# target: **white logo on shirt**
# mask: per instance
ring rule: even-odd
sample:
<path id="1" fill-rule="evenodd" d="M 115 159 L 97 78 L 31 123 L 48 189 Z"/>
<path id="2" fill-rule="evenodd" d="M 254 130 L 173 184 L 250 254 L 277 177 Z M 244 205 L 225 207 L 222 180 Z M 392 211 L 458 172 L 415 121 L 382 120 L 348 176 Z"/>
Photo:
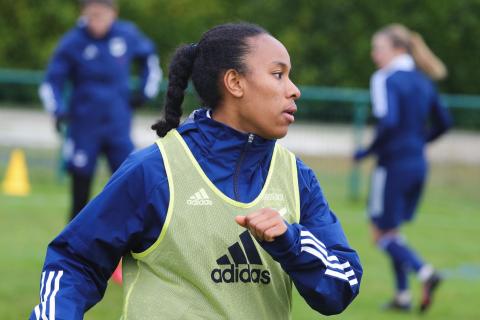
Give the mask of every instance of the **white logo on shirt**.
<path id="1" fill-rule="evenodd" d="M 278 212 L 283 218 L 287 213 L 288 212 L 287 208 L 284 207 L 284 208 L 279 209 Z"/>
<path id="2" fill-rule="evenodd" d="M 83 52 L 83 56 L 85 60 L 91 60 L 95 58 L 97 56 L 98 52 L 98 48 L 93 44 L 89 44 L 84 50 Z"/>
<path id="3" fill-rule="evenodd" d="M 195 206 L 207 206 L 205 205 L 211 206 L 212 202 L 206 192 L 204 188 L 201 188 L 200 190 L 193 195 L 186 201 L 188 205 Z"/>
<path id="4" fill-rule="evenodd" d="M 284 195 L 279 193 L 269 193 L 264 195 L 264 200 L 267 201 L 283 201 L 284 199 Z"/>
<path id="5" fill-rule="evenodd" d="M 120 57 L 124 55 L 126 51 L 127 47 L 124 39 L 120 37 L 115 37 L 110 40 L 109 45 L 109 49 L 112 56 L 116 57 Z"/>

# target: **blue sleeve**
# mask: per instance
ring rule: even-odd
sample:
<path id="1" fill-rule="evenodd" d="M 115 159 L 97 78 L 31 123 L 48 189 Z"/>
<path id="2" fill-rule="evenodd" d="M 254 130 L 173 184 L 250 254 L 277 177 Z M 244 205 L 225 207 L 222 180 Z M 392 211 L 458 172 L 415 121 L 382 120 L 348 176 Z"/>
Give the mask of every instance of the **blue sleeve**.
<path id="1" fill-rule="evenodd" d="M 373 100 L 374 110 L 378 110 L 375 114 L 378 120 L 373 141 L 366 149 L 366 153 L 369 154 L 379 149 L 381 149 L 385 142 L 389 131 L 397 126 L 399 121 L 399 102 L 398 91 L 392 83 L 386 79 L 381 83 L 381 78 L 372 88 L 372 96 L 377 98 Z"/>
<path id="2" fill-rule="evenodd" d="M 73 67 L 74 63 L 70 54 L 69 53 L 69 41 L 64 38 L 55 51 L 46 70 L 45 78 L 39 89 L 39 95 L 42 101 L 44 108 L 50 113 L 57 116 L 66 112 L 66 111 L 63 101 L 65 84 L 72 77 Z"/>
<path id="3" fill-rule="evenodd" d="M 427 129 L 426 136 L 426 141 L 431 142 L 435 140 L 447 131 L 453 126 L 453 121 L 448 111 L 441 101 L 439 96 L 435 92 L 435 97 L 434 97 L 430 115 L 430 124 Z"/>
<path id="4" fill-rule="evenodd" d="M 149 189 L 145 187 L 150 179 L 146 174 L 142 164 L 132 155 L 113 176 L 102 192 L 85 207 L 79 214 L 48 246 L 40 284 L 40 303 L 33 309 L 30 319 L 38 319 L 38 315 L 44 314 L 50 318 L 54 315 L 59 319 L 83 319 L 84 313 L 103 298 L 107 282 L 122 256 L 129 251 L 141 252 L 152 243 L 144 243 L 145 231 L 149 226 L 156 225 L 161 229 L 163 222 L 157 221 L 151 208 L 150 195 L 155 196 L 156 210 L 166 210 L 168 203 L 168 196 L 159 199 L 156 190 L 156 186 Z M 158 236 L 158 229 L 151 232 L 153 237 Z M 158 201 L 167 199 L 167 203 Z"/>
<path id="5" fill-rule="evenodd" d="M 154 99 L 158 94 L 160 84 L 163 74 L 160 64 L 159 56 L 156 53 L 155 44 L 143 34 L 135 27 L 132 24 L 133 52 L 134 59 L 138 61 L 140 65 L 140 86 L 139 90 L 143 95 L 145 99 Z"/>
<path id="6" fill-rule="evenodd" d="M 312 308 L 325 315 L 329 315 L 341 313 L 359 293 L 359 287 L 363 271 L 357 253 L 349 246 L 339 221 L 331 210 L 322 192 L 319 184 L 312 170 L 305 166 L 301 161 L 297 159 L 299 189 L 301 197 L 301 214 L 300 223 L 288 225 L 287 232 L 272 242 L 262 242 L 262 246 L 275 260 L 279 262 L 292 279 L 298 291 Z"/>

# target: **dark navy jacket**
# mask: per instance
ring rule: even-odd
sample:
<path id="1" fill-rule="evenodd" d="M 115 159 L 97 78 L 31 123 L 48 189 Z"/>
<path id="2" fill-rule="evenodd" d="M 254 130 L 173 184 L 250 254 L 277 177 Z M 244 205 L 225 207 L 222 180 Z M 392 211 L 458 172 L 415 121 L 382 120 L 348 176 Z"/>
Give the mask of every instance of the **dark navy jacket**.
<path id="1" fill-rule="evenodd" d="M 434 140 L 449 129 L 452 124 L 452 120 L 447 110 L 443 105 L 433 83 L 420 71 L 416 69 L 413 59 L 408 55 L 400 55 L 391 62 L 387 67 L 376 72 L 371 78 L 371 89 L 373 112 L 378 121 L 375 139 L 366 152 L 377 154 L 379 164 L 387 164 L 409 159 L 415 161 L 424 161 L 424 150 L 425 144 Z"/>
<path id="2" fill-rule="evenodd" d="M 166 174 L 161 154 L 155 144 L 131 155 L 115 173 L 102 192 L 85 207 L 81 212 L 48 246 L 41 282 L 41 303 L 32 311 L 31 319 L 35 319 L 35 314 L 55 312 L 57 319 L 82 319 L 83 313 L 102 298 L 108 281 L 120 258 L 131 251 L 140 253 L 152 245 L 158 237 L 164 223 L 169 201 L 169 193 Z M 290 276 L 300 293 L 313 308 L 324 314 L 340 313 L 358 295 L 362 271 L 358 255 L 348 244 L 340 223 L 329 207 L 314 173 L 301 160 L 297 159 L 298 177 L 301 210 L 300 223 L 288 225 L 288 231 L 271 243 L 263 242 L 262 247 L 273 256 Z M 224 194 L 238 201 L 250 202 L 259 194 L 265 182 L 275 142 L 250 134 L 244 134 L 211 119 L 203 108 L 195 112 L 178 130 L 207 176 Z"/>
<path id="3" fill-rule="evenodd" d="M 70 120 L 80 135 L 96 130 L 114 131 L 121 130 L 129 132 L 131 115 L 131 107 L 128 103 L 131 99 L 131 90 L 129 82 L 132 62 L 139 61 L 141 77 L 138 99 L 149 99 L 157 95 L 162 75 L 158 57 L 155 52 L 154 44 L 139 31 L 132 23 L 123 21 L 115 21 L 106 35 L 102 39 L 97 39 L 90 36 L 84 23 L 80 21 L 77 26 L 68 32 L 61 40 L 49 64 L 44 82 L 40 88 L 40 96 L 45 107 L 48 111 L 56 116 L 68 114 Z M 67 82 L 71 84 L 71 94 L 68 106 L 64 105 L 64 100 Z"/>

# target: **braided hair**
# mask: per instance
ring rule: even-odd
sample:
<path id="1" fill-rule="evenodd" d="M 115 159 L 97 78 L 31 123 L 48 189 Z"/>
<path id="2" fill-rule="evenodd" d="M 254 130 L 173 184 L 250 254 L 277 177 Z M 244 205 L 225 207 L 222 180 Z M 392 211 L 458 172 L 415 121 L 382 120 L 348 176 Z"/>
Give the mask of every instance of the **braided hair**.
<path id="1" fill-rule="evenodd" d="M 170 130 L 179 126 L 185 92 L 190 78 L 202 104 L 213 109 L 221 102 L 222 94 L 220 87 L 220 78 L 226 70 L 233 69 L 243 75 L 246 71 L 246 65 L 244 59 L 250 48 L 246 40 L 248 38 L 269 33 L 257 25 L 246 23 L 238 23 L 234 24 L 225 24 L 217 26 L 204 33 L 198 44 L 183 45 L 177 49 L 170 64 L 168 77 L 169 81 L 163 111 L 163 118 L 150 127 L 156 131 L 159 137 L 165 136 Z"/>

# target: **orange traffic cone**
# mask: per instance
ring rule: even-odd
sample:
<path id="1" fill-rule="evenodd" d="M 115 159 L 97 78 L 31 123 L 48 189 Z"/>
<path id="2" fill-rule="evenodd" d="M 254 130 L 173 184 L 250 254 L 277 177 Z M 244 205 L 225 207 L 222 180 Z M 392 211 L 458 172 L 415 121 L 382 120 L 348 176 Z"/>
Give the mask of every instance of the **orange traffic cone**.
<path id="1" fill-rule="evenodd" d="M 19 149 L 14 149 L 11 154 L 6 173 L 5 178 L 2 184 L 3 193 L 7 195 L 18 196 L 27 196 L 30 192 L 30 185 L 28 177 L 28 171 L 25 156 L 23 151 Z"/>

